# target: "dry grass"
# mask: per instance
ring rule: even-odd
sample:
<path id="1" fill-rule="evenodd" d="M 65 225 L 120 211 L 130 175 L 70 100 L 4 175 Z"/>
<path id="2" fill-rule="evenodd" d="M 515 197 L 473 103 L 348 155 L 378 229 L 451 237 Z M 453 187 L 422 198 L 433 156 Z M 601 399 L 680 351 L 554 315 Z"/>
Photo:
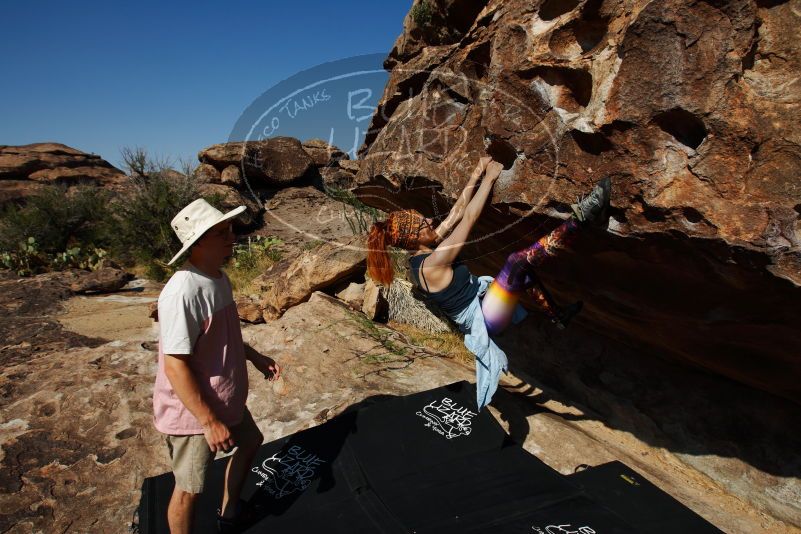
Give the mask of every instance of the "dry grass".
<path id="1" fill-rule="evenodd" d="M 474 364 L 475 357 L 464 345 L 464 340 L 461 334 L 454 332 L 446 332 L 432 333 L 421 329 L 409 324 L 401 323 L 392 320 L 387 323 L 391 328 L 400 332 L 406 336 L 415 344 L 420 345 L 440 354 L 445 357 L 470 366 Z"/>
<path id="2" fill-rule="evenodd" d="M 245 295 L 258 294 L 261 290 L 258 284 L 254 282 L 257 277 L 267 271 L 276 261 L 268 256 L 261 256 L 252 263 L 245 266 L 237 266 L 230 264 L 224 267 L 224 269 L 229 278 L 235 295 Z"/>

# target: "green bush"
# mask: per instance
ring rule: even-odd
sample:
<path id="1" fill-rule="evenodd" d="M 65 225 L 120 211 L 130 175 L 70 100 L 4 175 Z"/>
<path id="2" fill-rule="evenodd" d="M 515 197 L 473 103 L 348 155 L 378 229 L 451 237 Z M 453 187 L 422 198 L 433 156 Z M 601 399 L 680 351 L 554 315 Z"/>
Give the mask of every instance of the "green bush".
<path id="1" fill-rule="evenodd" d="M 280 239 L 274 236 L 255 236 L 248 238 L 246 243 L 238 244 L 234 247 L 234 254 L 231 260 L 231 264 L 234 268 L 248 270 L 258 267 L 263 257 L 273 262 L 281 260 L 281 252 L 276 247 L 284 243 Z"/>
<path id="2" fill-rule="evenodd" d="M 129 173 L 129 182 L 124 190 L 114 196 L 108 191 L 98 187 L 87 186 L 68 189 L 63 186 L 49 187 L 29 198 L 24 206 L 8 205 L 0 211 L 0 265 L 25 276 L 50 269 L 93 268 L 107 254 L 125 264 L 143 266 L 147 277 L 162 281 L 176 269 L 166 264 L 182 246 L 170 225 L 172 218 L 184 207 L 201 196 L 190 165 L 184 164 L 184 172 L 173 171 L 168 161 L 151 159 L 143 149 L 124 150 L 123 158 Z M 203 198 L 221 211 L 225 211 L 223 195 L 215 194 Z"/>
<path id="3" fill-rule="evenodd" d="M 114 240 L 113 221 L 109 192 L 91 186 L 77 187 L 70 190 L 63 186 L 53 186 L 32 197 L 22 206 L 12 204 L 5 207 L 0 215 L 0 265 L 24 276 L 52 269 L 81 268 L 93 268 L 106 254 L 106 250 Z"/>
<path id="4" fill-rule="evenodd" d="M 412 7 L 411 12 L 412 18 L 417 25 L 422 27 L 430 23 L 432 18 L 432 9 L 426 0 L 423 0 Z"/>
<path id="5" fill-rule="evenodd" d="M 101 188 L 89 186 L 77 187 L 70 190 L 63 186 L 52 186 L 29 198 L 25 206 L 7 205 L 0 216 L 0 250 L 9 251 L 17 249 L 20 243 L 26 242 L 32 237 L 36 243 L 37 250 L 49 254 L 63 252 L 75 245 L 105 247 L 111 242 L 113 235 L 110 228 L 111 212 L 109 205 L 110 194 Z"/>

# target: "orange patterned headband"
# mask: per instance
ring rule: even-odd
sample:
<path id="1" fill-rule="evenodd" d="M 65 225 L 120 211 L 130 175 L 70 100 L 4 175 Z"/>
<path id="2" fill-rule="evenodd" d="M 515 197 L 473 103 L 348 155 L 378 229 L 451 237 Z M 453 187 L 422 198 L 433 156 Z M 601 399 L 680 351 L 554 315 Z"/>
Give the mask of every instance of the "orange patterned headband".
<path id="1" fill-rule="evenodd" d="M 420 213 L 415 210 L 402 210 L 393 212 L 389 218 L 388 230 L 391 242 L 395 246 L 403 248 L 408 248 L 416 241 L 418 232 L 421 222 L 424 218 Z"/>

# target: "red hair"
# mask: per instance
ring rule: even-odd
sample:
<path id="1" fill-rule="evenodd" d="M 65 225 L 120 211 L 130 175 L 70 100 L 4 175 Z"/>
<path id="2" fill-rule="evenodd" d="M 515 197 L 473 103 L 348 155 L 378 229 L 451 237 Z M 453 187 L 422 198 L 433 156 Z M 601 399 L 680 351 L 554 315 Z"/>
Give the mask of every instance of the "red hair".
<path id="1" fill-rule="evenodd" d="M 377 221 L 372 226 L 367 239 L 368 250 L 367 255 L 367 273 L 374 281 L 388 287 L 394 278 L 394 271 L 392 265 L 391 259 L 387 251 L 387 247 L 389 239 L 387 228 L 387 221 Z"/>
<path id="2" fill-rule="evenodd" d="M 424 218 L 417 210 L 402 210 L 391 212 L 385 221 L 377 221 L 371 228 L 367 241 L 368 246 L 367 261 L 367 273 L 375 281 L 385 286 L 389 286 L 393 280 L 394 272 L 391 259 L 387 251 L 387 246 L 395 246 L 409 250 L 416 248 L 420 223 Z"/>

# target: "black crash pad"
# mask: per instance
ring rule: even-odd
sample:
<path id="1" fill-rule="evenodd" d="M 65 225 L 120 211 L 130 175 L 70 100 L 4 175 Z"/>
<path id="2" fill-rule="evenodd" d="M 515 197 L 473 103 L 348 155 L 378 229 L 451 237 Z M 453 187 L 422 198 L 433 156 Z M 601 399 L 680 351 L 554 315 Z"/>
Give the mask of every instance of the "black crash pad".
<path id="1" fill-rule="evenodd" d="M 475 413 L 475 386 L 463 382 L 403 397 L 371 398 L 320 426 L 262 445 L 241 495 L 257 512 L 247 533 L 301 533 L 305 532 L 360 533 L 538 532 L 542 534 L 577 534 L 653 532 L 652 525 L 670 524 L 670 532 L 716 532 L 694 529 L 710 525 L 667 495 L 643 480 L 638 493 L 620 484 L 619 470 L 624 464 L 608 464 L 566 478 L 511 441 L 488 410 Z M 146 534 L 167 533 L 166 509 L 174 482 L 171 472 L 145 480 L 138 514 L 139 532 Z M 215 533 L 214 515 L 221 498 L 225 458 L 214 462 L 204 492 L 196 509 L 195 532 Z"/>

